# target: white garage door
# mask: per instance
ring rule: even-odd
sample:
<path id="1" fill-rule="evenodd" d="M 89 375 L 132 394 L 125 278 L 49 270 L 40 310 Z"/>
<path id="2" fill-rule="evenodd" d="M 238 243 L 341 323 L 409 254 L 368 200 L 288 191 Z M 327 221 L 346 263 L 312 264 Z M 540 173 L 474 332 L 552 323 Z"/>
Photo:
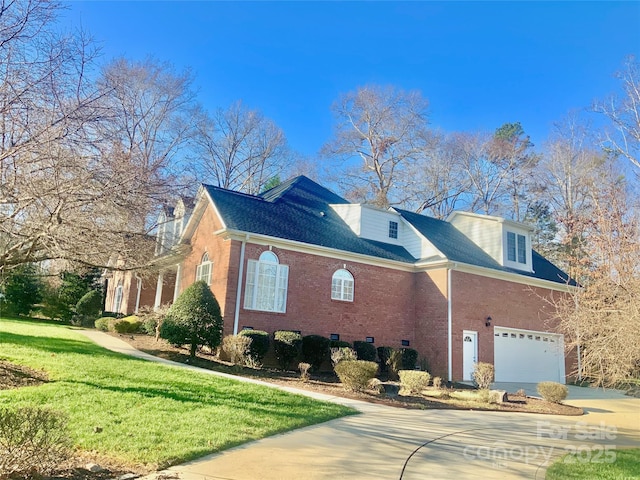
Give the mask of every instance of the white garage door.
<path id="1" fill-rule="evenodd" d="M 494 332 L 494 351 L 495 381 L 500 382 L 515 382 L 536 383 L 542 381 L 553 381 L 565 384 L 564 351 L 562 335 L 534 331 L 495 327 Z"/>

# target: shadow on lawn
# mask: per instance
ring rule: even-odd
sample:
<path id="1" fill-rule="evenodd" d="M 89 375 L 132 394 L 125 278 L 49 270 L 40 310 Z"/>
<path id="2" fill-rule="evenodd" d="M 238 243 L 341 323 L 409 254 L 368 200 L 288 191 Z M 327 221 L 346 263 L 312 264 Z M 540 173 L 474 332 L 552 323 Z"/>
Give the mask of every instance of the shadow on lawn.
<path id="1" fill-rule="evenodd" d="M 120 357 L 120 354 L 102 348 L 92 343 L 83 341 L 54 337 L 35 336 L 18 334 L 5 332 L 0 332 L 0 344 L 14 344 L 19 346 L 23 346 L 57 354 L 81 354 L 94 356 L 113 357 Z"/>

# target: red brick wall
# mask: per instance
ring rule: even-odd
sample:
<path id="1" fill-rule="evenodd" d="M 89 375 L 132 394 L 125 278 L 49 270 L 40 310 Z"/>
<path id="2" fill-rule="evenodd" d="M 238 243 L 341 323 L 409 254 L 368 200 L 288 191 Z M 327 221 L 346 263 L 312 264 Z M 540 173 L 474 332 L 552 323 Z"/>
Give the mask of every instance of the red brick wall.
<path id="1" fill-rule="evenodd" d="M 192 251 L 182 263 L 179 293 L 195 282 L 197 267 L 201 262 L 204 253 L 208 253 L 209 259 L 213 264 L 210 287 L 219 303 L 225 319 L 225 328 L 229 318 L 229 300 L 227 296 L 227 289 L 229 262 L 232 242 L 215 235 L 213 233 L 223 227 L 212 207 L 208 205 L 191 240 Z M 173 289 L 170 296 L 173 297 Z"/>
<path id="2" fill-rule="evenodd" d="M 444 379 L 448 379 L 448 315 L 447 292 L 447 269 L 439 269 L 415 274 L 415 316 L 416 320 L 415 331 L 415 347 L 428 362 L 430 373 L 435 376 L 440 376 Z"/>
<path id="3" fill-rule="evenodd" d="M 552 297 L 560 297 L 559 292 L 456 271 L 452 271 L 452 350 L 453 354 L 452 365 L 454 379 L 462 379 L 462 360 L 463 330 L 478 331 L 478 360 L 482 362 L 494 363 L 494 327 L 507 327 L 539 331 L 554 331 L 555 323 L 552 318 L 553 305 L 546 301 Z M 575 361 L 574 355 L 569 355 L 565 360 L 566 373 L 570 372 Z M 489 315 L 492 319 L 490 327 L 485 326 L 486 319 Z"/>

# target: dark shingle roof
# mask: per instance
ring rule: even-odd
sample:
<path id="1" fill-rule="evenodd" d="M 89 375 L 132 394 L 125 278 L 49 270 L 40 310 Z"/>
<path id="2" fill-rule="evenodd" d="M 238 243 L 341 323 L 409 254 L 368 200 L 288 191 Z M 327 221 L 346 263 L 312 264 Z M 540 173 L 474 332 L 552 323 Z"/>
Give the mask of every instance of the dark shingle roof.
<path id="1" fill-rule="evenodd" d="M 503 266 L 473 242 L 449 222 L 444 221 L 400 209 L 395 209 L 437 248 L 443 254 L 451 261 L 518 274 L 563 284 L 567 283 L 568 275 L 539 254 L 533 250 L 532 260 L 534 273 L 526 272 Z M 572 280 L 570 285 L 576 285 Z"/>
<path id="2" fill-rule="evenodd" d="M 248 195 L 207 185 L 204 186 L 215 204 L 227 228 L 252 233 L 260 234 L 361 254 L 409 263 L 416 261 L 405 248 L 381 242 L 359 238 L 333 209 L 328 205 L 333 204 L 348 204 L 348 201 L 305 177 L 299 176 L 276 187 L 258 196 Z"/>
<path id="3" fill-rule="evenodd" d="M 330 204 L 350 204 L 348 201 L 304 176 L 298 176 L 258 196 L 249 195 L 208 185 L 203 185 L 213 201 L 225 224 L 229 229 L 264 235 L 412 264 L 417 260 L 403 247 L 358 237 L 338 214 L 331 208 Z M 456 262 L 523 275 L 559 283 L 566 283 L 566 274 L 534 251 L 533 264 L 535 273 L 524 272 L 502 266 L 450 223 L 404 210 L 395 209 L 435 246 L 447 259 Z"/>

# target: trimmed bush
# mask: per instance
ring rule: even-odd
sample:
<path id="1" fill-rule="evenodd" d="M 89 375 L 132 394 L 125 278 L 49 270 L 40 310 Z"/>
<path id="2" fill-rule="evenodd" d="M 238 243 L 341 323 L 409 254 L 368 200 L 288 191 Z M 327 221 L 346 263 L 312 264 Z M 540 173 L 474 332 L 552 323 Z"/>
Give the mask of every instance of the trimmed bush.
<path id="1" fill-rule="evenodd" d="M 369 383 L 376 375 L 378 371 L 378 364 L 372 361 L 356 360 L 345 360 L 340 362 L 334 367 L 336 373 L 343 385 L 345 389 L 353 391 L 363 391 L 368 387 Z"/>
<path id="2" fill-rule="evenodd" d="M 300 352 L 302 341 L 302 336 L 295 332 L 282 330 L 274 332 L 274 354 L 280 365 L 283 370 L 288 370 L 291 364 L 298 356 Z"/>
<path id="3" fill-rule="evenodd" d="M 267 332 L 259 330 L 242 330 L 239 335 L 250 338 L 251 342 L 249 348 L 249 353 L 254 363 L 261 365 L 269 349 L 270 344 L 269 335 Z"/>
<path id="4" fill-rule="evenodd" d="M 101 292 L 97 290 L 92 290 L 88 292 L 77 302 L 75 310 L 78 315 L 96 318 L 100 315 L 102 308 L 103 297 Z"/>
<path id="5" fill-rule="evenodd" d="M 425 390 L 429 384 L 431 377 L 431 375 L 427 372 L 416 370 L 401 370 L 398 372 L 401 385 L 403 389 L 410 393 L 418 394 Z"/>
<path id="6" fill-rule="evenodd" d="M 0 407 L 0 477 L 24 474 L 28 474 L 28 478 L 33 478 L 35 473 L 41 475 L 50 473 L 69 457 L 72 445 L 67 424 L 67 418 L 64 413 L 40 407 L 33 407 L 11 408 Z"/>
<path id="7" fill-rule="evenodd" d="M 353 346 L 359 360 L 375 362 L 377 357 L 377 353 L 376 348 L 374 344 L 362 341 L 354 341 Z"/>
<path id="8" fill-rule="evenodd" d="M 223 322 L 219 304 L 209 287 L 204 281 L 196 281 L 183 292 L 169 309 L 160 329 L 160 336 L 174 345 L 189 345 L 191 358 L 195 357 L 198 346 L 206 345 L 213 350 L 221 344 Z"/>
<path id="9" fill-rule="evenodd" d="M 246 336 L 238 335 L 229 335 L 223 338 L 222 349 L 227 355 L 231 362 L 237 365 L 246 365 L 250 360 L 250 346 L 252 342 L 252 339 Z"/>
<path id="10" fill-rule="evenodd" d="M 482 390 L 489 389 L 490 385 L 494 382 L 494 366 L 491 364 L 483 362 L 477 362 L 474 366 L 472 377 L 478 388 Z"/>
<path id="11" fill-rule="evenodd" d="M 352 348 L 346 347 L 336 347 L 336 348 L 330 348 L 332 365 L 335 367 L 339 362 L 346 360 L 357 360 L 357 356 L 355 352 Z"/>
<path id="12" fill-rule="evenodd" d="M 418 353 L 415 349 L 409 348 L 401 348 L 402 356 L 402 369 L 407 370 L 415 370 L 417 364 L 418 358 Z"/>
<path id="13" fill-rule="evenodd" d="M 556 382 L 548 381 L 537 383 L 537 392 L 542 396 L 544 400 L 554 403 L 560 403 L 567 398 L 568 394 L 568 387 L 565 385 Z"/>
<path id="14" fill-rule="evenodd" d="M 171 305 L 165 304 L 157 308 L 146 306 L 139 309 L 137 314 L 142 323 L 141 332 L 151 336 L 158 336 L 161 324 Z"/>
<path id="15" fill-rule="evenodd" d="M 352 348 L 352 344 L 350 342 L 339 340 L 330 340 L 330 347 L 331 349 L 336 348 Z"/>
<path id="16" fill-rule="evenodd" d="M 103 332 L 114 331 L 110 325 L 111 323 L 115 321 L 115 317 L 102 317 L 94 321 L 95 328 Z"/>
<path id="17" fill-rule="evenodd" d="M 139 333 L 141 331 L 142 323 L 137 316 L 131 315 L 121 319 L 117 319 L 109 324 L 113 329 L 116 333 L 123 334 Z"/>
<path id="18" fill-rule="evenodd" d="M 330 341 L 328 338 L 318 335 L 309 335 L 303 337 L 301 351 L 303 361 L 311 364 L 312 371 L 317 372 L 320 368 L 324 361 L 328 359 L 330 354 Z"/>

